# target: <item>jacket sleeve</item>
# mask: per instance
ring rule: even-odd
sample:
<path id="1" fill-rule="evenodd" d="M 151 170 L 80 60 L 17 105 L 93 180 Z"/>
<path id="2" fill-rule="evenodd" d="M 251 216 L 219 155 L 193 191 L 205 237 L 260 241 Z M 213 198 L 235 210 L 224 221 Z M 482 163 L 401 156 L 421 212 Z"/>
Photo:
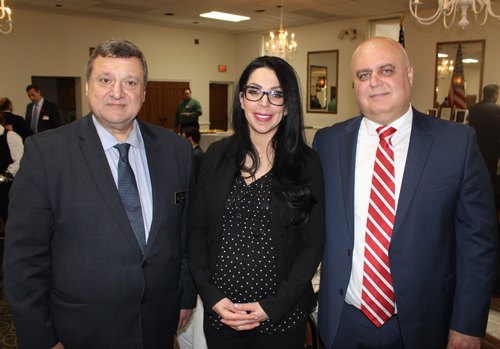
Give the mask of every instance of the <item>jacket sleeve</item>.
<path id="1" fill-rule="evenodd" d="M 455 231 L 457 247 L 456 260 L 456 286 L 450 328 L 461 333 L 482 338 L 485 333 L 495 268 L 496 264 L 497 244 L 497 221 L 491 185 L 487 171 L 476 143 L 474 133 L 471 129 L 469 133 L 466 157 L 455 216 Z"/>
<path id="2" fill-rule="evenodd" d="M 303 229 L 295 233 L 301 235 L 298 251 L 292 261 L 287 277 L 280 284 L 276 295 L 259 301 L 259 303 L 273 323 L 277 323 L 286 315 L 288 311 L 292 310 L 298 301 L 311 286 L 311 281 L 323 256 L 325 239 L 325 216 L 324 183 L 323 173 L 320 161 L 316 151 L 313 157 L 307 162 L 307 171 L 311 178 L 312 182 L 311 189 L 313 194 L 317 201 L 310 213 L 309 219 Z M 291 241 L 290 236 L 286 236 L 285 244 Z M 293 234 L 290 227 L 287 234 Z"/>
<path id="3" fill-rule="evenodd" d="M 21 167 L 17 174 L 10 193 L 9 217 L 6 228 L 6 233 L 4 263 L 4 291 L 10 306 L 18 337 L 19 348 L 51 348 L 58 343 L 49 308 L 49 297 L 50 291 L 52 262 L 51 241 L 55 230 L 54 221 L 54 213 L 51 208 L 50 195 L 47 184 L 47 171 L 43 162 L 42 152 L 32 138 L 26 138 L 25 152 L 21 162 Z"/>
<path id="4" fill-rule="evenodd" d="M 210 246 L 214 243 L 213 238 L 213 232 L 209 233 L 209 228 L 214 229 L 214 227 L 209 227 L 206 203 L 206 195 L 210 195 L 208 185 L 210 178 L 215 166 L 218 164 L 218 156 L 214 150 L 214 146 L 210 146 L 205 154 L 199 173 L 195 196 L 191 211 L 188 227 L 188 249 L 189 265 L 197 290 L 201 297 L 206 311 L 210 311 L 215 304 L 226 297 L 211 281 L 210 260 Z"/>
<path id="5" fill-rule="evenodd" d="M 194 100 L 193 107 L 193 111 L 189 113 L 190 115 L 188 116 L 195 118 L 197 118 L 202 115 L 202 111 L 201 104 L 196 100 Z"/>
<path id="6" fill-rule="evenodd" d="M 196 306 L 197 295 L 195 286 L 190 273 L 187 254 L 187 227 L 189 216 L 189 212 L 191 207 L 194 194 L 194 156 L 191 149 L 191 145 L 186 142 L 185 153 L 188 157 L 180 160 L 179 164 L 188 163 L 187 178 L 187 205 L 185 205 L 183 212 L 181 233 L 182 235 L 182 250 L 181 273 L 181 281 L 183 285 L 183 293 L 181 299 L 181 309 L 194 309 Z"/>

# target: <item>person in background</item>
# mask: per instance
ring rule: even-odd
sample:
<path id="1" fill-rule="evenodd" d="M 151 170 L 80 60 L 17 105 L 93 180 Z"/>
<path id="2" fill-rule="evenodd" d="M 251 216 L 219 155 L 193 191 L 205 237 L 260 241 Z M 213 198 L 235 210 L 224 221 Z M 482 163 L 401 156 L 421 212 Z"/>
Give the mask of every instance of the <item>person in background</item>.
<path id="1" fill-rule="evenodd" d="M 200 103 L 195 99 L 191 97 L 191 90 L 188 88 L 183 91 L 184 98 L 179 104 L 176 113 L 174 123 L 174 127 L 178 132 L 178 133 L 182 134 L 183 128 L 187 126 L 191 126 L 195 127 L 199 129 L 199 125 L 198 120 L 202 113 L 202 109 Z M 181 127 L 179 132 L 178 127 Z"/>
<path id="2" fill-rule="evenodd" d="M 311 280 L 322 258 L 324 239 L 324 190 L 321 166 L 317 154 L 305 144 L 303 133 L 303 113 L 298 82 L 294 69 L 282 59 L 275 57 L 258 57 L 246 68 L 239 79 L 233 104 L 232 120 L 234 135 L 212 144 L 207 150 L 200 170 L 197 188 L 188 226 L 188 251 L 190 270 L 206 310 L 204 324 L 208 347 L 212 349 L 229 348 L 233 349 L 304 348 L 308 312 L 316 306 Z"/>
<path id="3" fill-rule="evenodd" d="M 195 158 L 194 157 L 195 163 L 195 181 L 197 183 L 199 170 L 201 166 L 202 160 L 205 153 L 204 152 L 199 145 L 200 140 L 201 136 L 199 129 L 193 126 L 186 126 L 183 131 L 182 136 L 188 139 L 192 145 Z"/>
<path id="4" fill-rule="evenodd" d="M 0 112 L 0 218 L 2 218 L 4 225 L 7 221 L 8 215 L 9 193 L 12 183 L 12 182 L 18 171 L 20 163 L 24 150 L 22 139 L 18 134 L 10 130 L 6 129 L 4 117 L 4 113 Z"/>
<path id="5" fill-rule="evenodd" d="M 26 123 L 24 118 L 18 115 L 13 114 L 13 104 L 9 98 L 4 97 L 0 99 L 0 112 L 4 114 L 5 124 L 6 129 L 13 131 L 22 137 L 23 142 L 29 136 L 33 134 L 33 133 Z"/>
<path id="6" fill-rule="evenodd" d="M 146 59 L 139 48 L 127 40 L 111 39 L 97 46 L 86 67 L 86 93 L 91 113 L 69 125 L 28 137 L 20 168 L 12 187 L 6 232 L 4 266 L 4 291 L 10 306 L 18 338 L 18 348 L 54 348 L 58 349 L 103 348 L 109 349 L 140 348 L 145 349 L 172 348 L 176 331 L 187 323 L 196 302 L 196 291 L 188 269 L 185 242 L 190 201 L 194 186 L 194 168 L 193 153 L 188 141 L 164 128 L 145 123 L 136 118 L 144 102 L 148 73 Z"/>
<path id="7" fill-rule="evenodd" d="M 25 121 L 32 131 L 33 133 L 37 133 L 51 129 L 55 129 L 61 125 L 61 119 L 58 106 L 56 104 L 44 99 L 41 94 L 40 89 L 34 85 L 27 85 L 26 91 L 29 98 L 32 102 L 27 105 L 25 117 Z"/>
<path id="8" fill-rule="evenodd" d="M 388 38 L 376 37 L 364 41 L 354 52 L 351 63 L 356 98 L 361 115 L 316 132 L 313 146 L 319 153 L 324 171 L 326 206 L 326 243 L 321 276 L 318 322 L 322 339 L 327 349 L 372 348 L 438 349 L 449 348 L 480 348 L 480 338 L 485 334 L 494 275 L 497 246 L 495 209 L 488 174 L 477 145 L 474 131 L 469 127 L 422 114 L 411 106 L 411 89 L 415 74 L 402 45 Z"/>
<path id="9" fill-rule="evenodd" d="M 500 106 L 496 104 L 498 100 L 500 86 L 493 84 L 484 87 L 483 92 L 483 101 L 476 104 L 471 107 L 469 113 L 469 126 L 473 127 L 476 132 L 478 145 L 489 172 L 489 173 L 494 190 L 497 177 L 498 163 L 500 156 Z M 497 265 L 495 281 L 493 293 L 500 296 L 500 250 L 497 260 Z M 497 210 L 499 206 L 498 196 L 495 199 Z M 498 232 L 500 240 L 500 225 Z"/>

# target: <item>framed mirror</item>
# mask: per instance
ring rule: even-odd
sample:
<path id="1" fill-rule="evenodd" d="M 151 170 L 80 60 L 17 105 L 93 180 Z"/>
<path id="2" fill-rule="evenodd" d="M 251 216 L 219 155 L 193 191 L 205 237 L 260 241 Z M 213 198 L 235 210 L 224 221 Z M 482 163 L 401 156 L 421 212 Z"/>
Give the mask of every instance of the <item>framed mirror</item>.
<path id="1" fill-rule="evenodd" d="M 453 105 L 448 102 L 448 97 L 452 83 L 453 72 L 457 67 L 456 56 L 460 44 L 462 53 L 463 73 L 465 95 L 467 110 L 472 105 L 482 100 L 483 78 L 485 47 L 485 40 L 476 40 L 474 41 L 438 42 L 436 46 L 435 90 L 434 97 L 434 108 L 438 108 L 442 105 Z"/>
<path id="2" fill-rule="evenodd" d="M 307 69 L 308 73 L 307 92 L 307 101 L 306 99 L 307 112 L 314 113 L 337 113 L 337 101 L 338 69 L 338 50 L 332 50 L 330 51 L 324 51 L 308 52 L 308 56 Z"/>

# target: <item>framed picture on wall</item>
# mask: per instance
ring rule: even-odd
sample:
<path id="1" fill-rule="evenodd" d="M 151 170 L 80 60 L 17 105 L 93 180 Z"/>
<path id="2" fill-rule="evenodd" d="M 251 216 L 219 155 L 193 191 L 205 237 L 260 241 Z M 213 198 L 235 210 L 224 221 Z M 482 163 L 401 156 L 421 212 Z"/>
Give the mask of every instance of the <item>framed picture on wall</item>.
<path id="1" fill-rule="evenodd" d="M 454 106 L 444 105 L 446 106 L 441 105 L 440 107 L 439 105 L 438 113 L 437 117 L 443 119 L 447 120 L 452 121 L 454 120 L 455 114 L 454 112 L 455 108 Z"/>
<path id="2" fill-rule="evenodd" d="M 433 108 L 434 109 L 428 109 L 427 114 L 430 116 L 436 117 L 437 115 L 437 109 Z"/>
<path id="3" fill-rule="evenodd" d="M 466 109 L 456 109 L 455 112 L 455 116 L 454 121 L 460 123 L 465 123 L 466 119 L 466 115 L 468 114 L 468 110 Z"/>

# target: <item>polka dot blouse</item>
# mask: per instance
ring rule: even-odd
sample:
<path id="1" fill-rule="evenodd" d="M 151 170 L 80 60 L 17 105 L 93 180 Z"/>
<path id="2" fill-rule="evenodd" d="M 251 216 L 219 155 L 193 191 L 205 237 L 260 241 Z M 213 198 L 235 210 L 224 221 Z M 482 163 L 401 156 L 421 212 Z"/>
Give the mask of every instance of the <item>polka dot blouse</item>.
<path id="1" fill-rule="evenodd" d="M 222 220 L 222 239 L 221 248 L 213 276 L 213 282 L 233 303 L 246 303 L 255 302 L 275 295 L 278 289 L 278 282 L 270 223 L 271 219 L 270 194 L 271 174 L 269 172 L 248 186 L 241 175 L 235 177 L 224 210 Z M 259 332 L 270 334 L 274 332 L 290 330 L 306 320 L 306 312 L 299 309 L 292 309 L 278 324 L 274 324 L 269 320 L 264 321 L 256 328 Z M 218 314 L 210 315 L 212 328 L 222 329 L 223 325 Z"/>

